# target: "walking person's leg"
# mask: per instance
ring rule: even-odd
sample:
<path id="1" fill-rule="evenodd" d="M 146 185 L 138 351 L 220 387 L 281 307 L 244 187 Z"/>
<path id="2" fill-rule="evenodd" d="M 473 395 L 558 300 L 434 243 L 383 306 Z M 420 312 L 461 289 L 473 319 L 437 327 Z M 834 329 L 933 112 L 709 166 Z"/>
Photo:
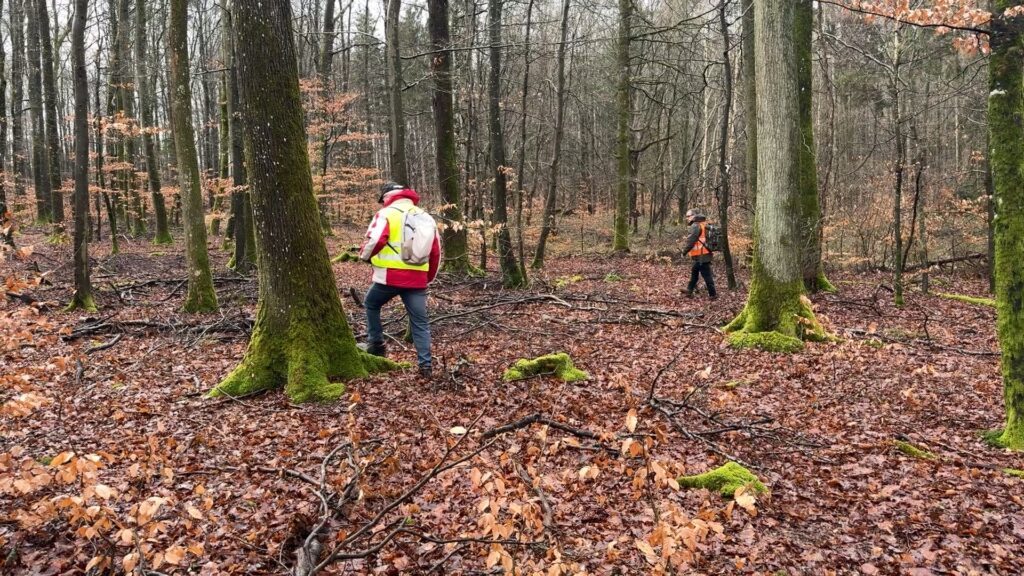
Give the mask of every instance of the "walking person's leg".
<path id="1" fill-rule="evenodd" d="M 364 307 L 366 312 L 367 330 L 367 352 L 380 356 L 386 356 L 386 349 L 381 321 L 381 308 L 398 293 L 392 288 L 378 283 L 373 283 L 366 293 L 364 299 Z"/>
<path id="2" fill-rule="evenodd" d="M 417 352 L 417 363 L 422 374 L 429 374 L 432 365 L 431 350 L 431 339 L 429 321 L 427 309 L 427 291 L 423 289 L 406 289 L 401 292 L 401 296 L 410 320 L 413 342 Z"/>
<path id="3" fill-rule="evenodd" d="M 689 282 L 686 291 L 686 296 L 691 298 L 698 282 L 699 276 L 700 264 L 696 261 L 694 261 L 691 268 L 691 273 Z"/>
<path id="4" fill-rule="evenodd" d="M 701 275 L 703 276 L 708 292 L 710 299 L 717 299 L 717 293 L 714 280 L 711 262 L 704 262 L 701 267 Z"/>

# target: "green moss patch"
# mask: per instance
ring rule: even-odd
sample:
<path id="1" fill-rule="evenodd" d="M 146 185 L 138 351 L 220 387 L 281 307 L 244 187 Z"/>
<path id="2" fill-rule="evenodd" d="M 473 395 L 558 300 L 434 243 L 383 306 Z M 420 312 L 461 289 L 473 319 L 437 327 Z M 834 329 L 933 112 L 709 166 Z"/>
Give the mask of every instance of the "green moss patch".
<path id="1" fill-rule="evenodd" d="M 749 470 L 735 462 L 730 462 L 711 471 L 697 475 L 679 477 L 678 481 L 680 485 L 689 488 L 702 488 L 718 492 L 723 496 L 733 496 L 738 488 L 745 486 L 756 493 L 764 493 L 768 491 L 765 485 Z"/>
<path id="2" fill-rule="evenodd" d="M 331 263 L 345 262 L 354 261 L 358 261 L 359 259 L 356 253 L 350 251 L 346 251 L 331 259 Z"/>
<path id="3" fill-rule="evenodd" d="M 970 304 L 996 308 L 996 301 L 990 298 L 978 297 L 960 294 L 936 292 L 936 295 L 947 299 L 954 300 Z"/>
<path id="4" fill-rule="evenodd" d="M 1009 468 L 1004 468 L 1002 471 L 1006 474 L 1015 477 L 1019 478 L 1024 479 L 1024 470 L 1015 469 Z"/>
<path id="5" fill-rule="evenodd" d="M 1011 429 L 1002 428 L 983 432 L 982 436 L 985 442 L 991 446 L 997 448 L 1002 448 L 1017 451 L 1024 450 L 1024 432 L 1017 429 Z"/>
<path id="6" fill-rule="evenodd" d="M 733 347 L 739 349 L 755 348 L 770 352 L 781 353 L 793 353 L 801 351 L 804 346 L 804 342 L 797 338 L 773 331 L 768 332 L 735 332 L 728 335 L 728 342 Z"/>
<path id="7" fill-rule="evenodd" d="M 908 456 L 918 459 L 931 460 L 935 460 L 937 456 L 929 451 L 918 447 L 911 443 L 899 440 L 894 440 L 893 445 L 901 452 Z"/>
<path id="8" fill-rule="evenodd" d="M 503 375 L 504 381 L 514 381 L 542 374 L 553 374 L 565 382 L 575 382 L 589 379 L 588 373 L 578 369 L 574 365 L 568 353 L 562 352 L 538 357 L 532 360 L 526 359 L 517 360 L 512 367 L 506 370 Z"/>

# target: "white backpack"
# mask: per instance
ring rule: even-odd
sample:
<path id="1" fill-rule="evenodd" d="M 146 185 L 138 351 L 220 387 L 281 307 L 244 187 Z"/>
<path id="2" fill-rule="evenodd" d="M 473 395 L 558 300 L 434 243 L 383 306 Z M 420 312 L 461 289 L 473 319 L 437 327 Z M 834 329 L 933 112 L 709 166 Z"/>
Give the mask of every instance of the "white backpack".
<path id="1" fill-rule="evenodd" d="M 428 263 L 437 231 L 436 221 L 424 210 L 414 207 L 403 213 L 403 228 L 400 255 L 403 262 L 410 265 L 422 265 Z"/>

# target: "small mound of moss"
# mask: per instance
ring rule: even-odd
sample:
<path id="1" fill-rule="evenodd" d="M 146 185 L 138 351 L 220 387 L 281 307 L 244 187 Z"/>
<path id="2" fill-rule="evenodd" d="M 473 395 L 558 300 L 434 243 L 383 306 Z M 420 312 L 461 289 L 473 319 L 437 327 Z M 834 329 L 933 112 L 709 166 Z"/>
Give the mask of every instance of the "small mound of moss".
<path id="1" fill-rule="evenodd" d="M 554 285 L 556 288 L 560 289 L 570 285 L 584 280 L 584 276 L 578 274 L 571 276 L 563 276 L 556 279 Z"/>
<path id="2" fill-rule="evenodd" d="M 1024 449 L 1024 433 L 1017 431 L 1011 431 L 1003 428 L 983 432 L 982 437 L 985 442 L 993 447 L 1019 451 Z"/>
<path id="3" fill-rule="evenodd" d="M 354 261 L 358 261 L 359 259 L 356 253 L 350 251 L 346 251 L 331 259 L 332 264 L 333 263 Z"/>
<path id="4" fill-rule="evenodd" d="M 738 349 L 757 348 L 768 352 L 785 353 L 793 353 L 801 351 L 804 347 L 804 342 L 797 338 L 785 335 L 779 332 L 772 331 L 768 332 L 735 332 L 728 335 L 728 343 L 733 347 Z"/>
<path id="5" fill-rule="evenodd" d="M 1006 474 L 1015 477 L 1019 478 L 1024 479 L 1024 470 L 1015 469 L 1009 468 L 1004 468 L 1002 471 Z"/>
<path id="6" fill-rule="evenodd" d="M 936 455 L 929 451 L 918 447 L 911 443 L 899 440 L 894 440 L 893 443 L 898 450 L 908 456 L 919 459 L 930 460 L 936 459 Z"/>
<path id="7" fill-rule="evenodd" d="M 604 278 L 604 282 L 610 283 L 619 282 L 623 280 L 622 276 L 614 272 L 609 272 Z"/>
<path id="8" fill-rule="evenodd" d="M 990 298 L 978 297 L 960 294 L 936 292 L 936 295 L 944 298 L 971 304 L 995 308 L 997 304 L 995 300 Z"/>
<path id="9" fill-rule="evenodd" d="M 867 346 L 876 349 L 881 349 L 885 347 L 884 342 L 876 338 L 872 338 L 862 342 Z"/>
<path id="10" fill-rule="evenodd" d="M 690 476 L 683 476 L 678 479 L 679 485 L 690 488 L 702 488 L 718 492 L 723 496 L 733 496 L 738 488 L 745 486 L 757 493 L 764 493 L 768 491 L 765 485 L 749 470 L 735 462 L 731 461 L 716 469 L 702 474 Z"/>
<path id="11" fill-rule="evenodd" d="M 553 374 L 565 382 L 575 382 L 589 379 L 588 373 L 578 369 L 574 365 L 568 353 L 561 352 L 553 354 L 541 356 L 531 360 L 527 359 L 517 360 L 512 367 L 506 370 L 503 375 L 504 381 L 514 381 L 534 376 L 540 374 Z"/>

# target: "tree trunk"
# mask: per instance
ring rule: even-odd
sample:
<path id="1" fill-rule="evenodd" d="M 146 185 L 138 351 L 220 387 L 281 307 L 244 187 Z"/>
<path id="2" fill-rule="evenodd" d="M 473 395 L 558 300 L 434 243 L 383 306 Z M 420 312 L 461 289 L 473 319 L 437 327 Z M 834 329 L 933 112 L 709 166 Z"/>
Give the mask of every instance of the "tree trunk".
<path id="1" fill-rule="evenodd" d="M 902 215 L 902 197 L 906 160 L 906 150 L 907 146 L 906 135 L 903 125 L 902 96 L 899 80 L 901 58 L 900 33 L 897 27 L 893 60 L 893 67 L 890 79 L 890 94 L 892 101 L 894 119 L 893 123 L 895 146 L 894 189 L 893 221 L 895 242 L 894 253 L 894 302 L 897 307 L 902 307 L 904 303 L 903 292 L 903 273 L 904 269 L 903 254 Z"/>
<path id="2" fill-rule="evenodd" d="M 525 229 L 523 217 L 525 182 L 525 161 L 527 153 L 527 124 L 528 116 L 527 112 L 530 83 L 531 59 L 531 45 L 532 19 L 535 0 L 529 0 L 527 7 L 525 28 L 524 49 L 523 59 L 524 67 L 520 106 L 520 151 L 516 176 L 516 240 L 518 248 L 518 259 L 525 265 L 524 241 L 523 237 Z M 532 208 L 533 192 L 531 188 L 530 203 Z M 539 141 L 536 149 L 539 154 L 540 147 Z M 534 168 L 534 178 L 538 172 Z"/>
<path id="3" fill-rule="evenodd" d="M 507 221 L 507 166 L 500 108 L 501 46 L 502 0 L 489 0 L 488 9 L 489 45 L 489 56 L 490 66 L 488 88 L 489 107 L 488 112 L 493 184 L 493 207 L 492 221 L 497 229 L 497 249 L 504 285 L 511 288 L 527 286 L 525 271 L 516 258 Z"/>
<path id="4" fill-rule="evenodd" d="M 404 85 L 402 74 L 401 60 L 399 54 L 399 30 L 400 0 L 387 0 L 387 10 L 385 26 L 388 90 L 390 110 L 390 130 L 389 134 L 391 173 L 391 179 L 404 185 L 411 186 L 409 179 L 408 168 L 405 150 L 405 123 L 402 92 Z"/>
<path id="5" fill-rule="evenodd" d="M 84 41 L 88 0 L 75 0 L 71 46 L 73 66 L 75 162 L 74 169 L 74 268 L 75 292 L 68 309 L 96 310 L 93 298 L 89 272 L 88 237 L 89 184 L 88 179 L 89 150 L 88 117 L 88 92 Z"/>
<path id="6" fill-rule="evenodd" d="M 24 13 L 23 0 L 10 0 L 10 34 L 12 49 L 11 68 L 11 85 L 12 161 L 14 188 L 15 197 L 22 197 L 25 192 L 25 182 L 28 174 L 27 153 L 24 137 L 24 84 L 25 64 Z"/>
<path id="7" fill-rule="evenodd" d="M 801 217 L 799 226 L 800 230 L 801 269 L 805 289 L 813 293 L 820 290 L 835 291 L 825 277 L 822 264 L 822 249 L 821 216 L 813 122 L 813 73 L 812 44 L 814 21 L 813 0 L 796 0 L 794 8 L 795 12 L 794 32 L 798 59 L 800 131 L 801 135 L 799 184 Z"/>
<path id="8" fill-rule="evenodd" d="M 557 52 L 556 75 L 557 73 L 555 123 L 551 167 L 545 199 L 544 216 L 542 227 L 532 267 L 538 269 L 543 267 L 544 262 L 547 239 L 554 225 L 554 217 L 561 150 L 564 128 L 565 74 L 565 62 L 566 44 L 568 36 L 568 20 L 570 4 L 570 0 L 563 0 L 560 41 Z"/>
<path id="9" fill-rule="evenodd" d="M 725 264 L 728 288 L 733 291 L 737 286 L 729 240 L 729 208 L 731 201 L 730 179 L 728 158 L 729 138 L 729 131 L 733 91 L 729 33 L 728 29 L 727 12 L 728 2 L 722 1 L 719 7 L 719 18 L 720 30 L 723 41 L 723 78 L 724 82 L 723 107 L 723 114 L 720 130 L 719 165 L 718 208 L 722 243 L 721 250 Z"/>
<path id="10" fill-rule="evenodd" d="M 147 21 L 145 0 L 140 0 L 136 6 L 135 55 L 136 85 L 139 93 L 141 130 L 146 163 L 147 178 L 151 194 L 156 223 L 156 232 L 153 242 L 157 244 L 170 244 L 172 240 L 169 230 L 165 199 L 161 190 L 160 170 L 154 144 L 152 131 L 155 127 L 153 109 L 155 97 L 150 82 L 147 55 Z"/>
<path id="11" fill-rule="evenodd" d="M 460 207 L 462 199 L 459 183 L 459 170 L 456 157 L 455 122 L 453 106 L 453 86 L 451 74 L 451 62 L 448 0 L 428 0 L 428 26 L 432 50 L 438 52 L 431 57 L 431 66 L 434 82 L 434 89 L 432 93 L 432 107 L 434 119 L 436 163 L 440 193 L 445 209 L 441 212 L 445 224 L 442 234 L 445 250 L 444 270 L 460 274 L 470 272 L 467 231 Z"/>
<path id="12" fill-rule="evenodd" d="M 104 205 L 108 212 L 108 221 L 110 225 L 111 239 L 111 254 L 117 254 L 119 250 L 116 216 L 110 196 L 106 189 L 106 180 L 104 172 L 104 137 L 102 117 L 100 113 L 101 108 L 100 91 L 100 59 L 96 58 L 96 76 L 97 80 L 94 84 L 94 132 L 96 144 L 96 163 L 95 168 L 97 184 L 100 190 Z"/>
<path id="13" fill-rule="evenodd" d="M 757 176 L 757 105 L 756 96 L 754 0 L 742 0 L 741 4 L 744 39 L 742 43 L 743 59 L 744 93 L 744 112 L 746 119 L 746 160 L 745 165 L 748 200 L 752 206 L 756 206 Z"/>
<path id="14" fill-rule="evenodd" d="M 46 0 L 36 0 L 39 40 L 41 55 L 45 110 L 45 129 L 46 145 L 48 149 L 48 175 L 52 197 L 52 213 L 54 222 L 62 222 L 64 218 L 64 208 L 60 165 L 61 159 L 61 148 L 57 128 L 57 108 L 56 101 L 57 97 L 52 44 Z"/>
<path id="15" fill-rule="evenodd" d="M 4 166 L 4 156 L 6 155 L 7 145 L 8 120 L 7 115 L 6 92 L 7 83 L 6 72 L 6 56 L 3 47 L 0 47 L 0 171 Z M 0 222 L 4 221 L 8 210 L 8 202 L 6 182 L 0 179 Z M 0 1 L 0 13 L 2 13 L 3 4 Z"/>
<path id="16" fill-rule="evenodd" d="M 988 198 L 986 215 L 987 225 L 987 273 L 990 293 L 995 294 L 996 288 L 995 261 L 996 248 L 995 239 L 995 193 L 991 162 L 991 145 L 990 136 L 986 134 L 986 152 L 984 156 L 984 181 L 986 194 Z"/>
<path id="17" fill-rule="evenodd" d="M 37 209 L 37 219 L 41 222 L 51 222 L 54 216 L 53 197 L 50 182 L 49 157 L 45 150 L 45 136 L 41 70 L 40 63 L 40 41 L 38 27 L 38 15 L 32 0 L 28 0 L 30 9 L 26 11 L 27 21 L 27 43 L 29 94 L 29 108 L 31 112 L 32 138 L 32 163 Z"/>
<path id="18" fill-rule="evenodd" d="M 235 217 L 234 236 L 234 250 L 229 266 L 239 273 L 246 274 L 255 267 L 255 238 L 250 194 L 247 184 L 247 176 L 244 159 L 243 130 L 239 113 L 239 97 L 233 27 L 234 23 L 231 12 L 225 10 L 225 26 L 228 31 L 226 43 L 226 64 L 228 68 L 227 97 L 228 109 L 231 174 L 233 186 L 232 200 Z"/>
<path id="19" fill-rule="evenodd" d="M 218 308 L 209 265 L 199 170 L 192 120 L 190 73 L 187 42 L 187 0 L 171 0 L 168 34 L 168 53 L 170 77 L 172 87 L 172 125 L 178 164 L 179 196 L 182 200 L 182 205 L 188 269 L 188 291 L 184 306 L 186 312 L 213 312 Z"/>
<path id="20" fill-rule="evenodd" d="M 331 85 L 330 79 L 333 57 L 334 33 L 335 7 L 336 0 L 327 0 L 324 14 L 323 27 L 323 38 L 318 61 L 318 75 L 325 89 Z"/>
<path id="21" fill-rule="evenodd" d="M 725 328 L 734 347 L 758 347 L 775 351 L 794 351 L 803 347 L 803 340 L 821 340 L 827 338 L 804 297 L 799 251 L 801 140 L 799 117 L 800 99 L 799 67 L 793 28 L 795 7 L 790 0 L 755 0 L 755 43 L 758 134 L 758 188 L 754 227 L 754 254 L 750 291 L 745 309 Z"/>
<path id="22" fill-rule="evenodd" d="M 1024 244 L 1024 178 L 1020 163 L 1024 153 L 1024 76 L 1021 65 L 1024 54 L 1024 16 L 1007 17 L 1002 15 L 1006 9 L 1024 4 L 1019 0 L 996 0 L 990 39 L 989 77 L 990 91 L 988 112 L 989 140 L 991 147 L 991 162 L 996 202 L 995 235 L 997 328 L 1002 354 L 1001 360 L 1006 418 L 1005 427 L 990 438 L 996 444 L 1014 450 L 1024 450 L 1024 266 L 1021 262 L 1021 248 Z"/>
<path id="23" fill-rule="evenodd" d="M 629 225 L 631 190 L 631 159 L 630 148 L 632 115 L 630 91 L 630 46 L 632 7 L 632 0 L 619 0 L 619 25 L 616 56 L 617 72 L 617 130 L 616 151 L 617 160 L 616 205 L 612 251 L 618 252 L 628 252 L 630 248 Z"/>
<path id="24" fill-rule="evenodd" d="M 359 351 L 342 308 L 320 227 L 313 190 L 300 96 L 289 0 L 268 0 L 262 3 L 240 2 L 233 7 L 233 27 L 236 38 L 238 80 L 245 139 L 245 153 L 250 172 L 259 269 L 260 297 L 251 341 L 242 362 L 210 395 L 229 394 L 235 396 L 283 386 L 293 402 L 336 400 L 344 392 L 344 385 L 338 382 L 396 366 L 389 361 Z"/>

